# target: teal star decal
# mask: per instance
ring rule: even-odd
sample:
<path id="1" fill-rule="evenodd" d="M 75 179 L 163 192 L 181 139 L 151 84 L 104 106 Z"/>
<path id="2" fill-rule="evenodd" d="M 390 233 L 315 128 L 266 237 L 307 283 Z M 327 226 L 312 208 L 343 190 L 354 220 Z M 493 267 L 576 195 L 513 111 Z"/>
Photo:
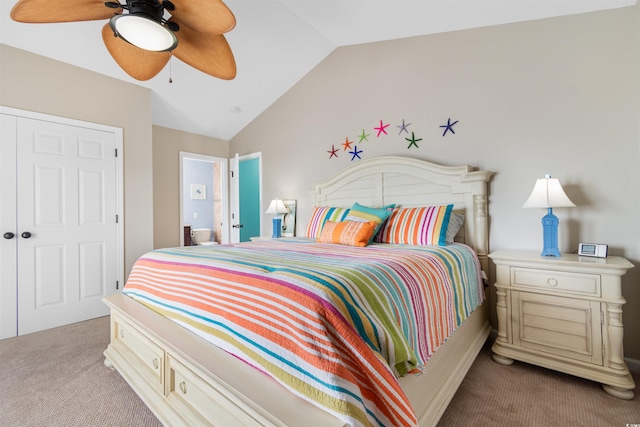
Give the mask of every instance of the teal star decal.
<path id="1" fill-rule="evenodd" d="M 368 136 L 370 136 L 370 134 L 365 134 L 365 130 L 363 128 L 362 130 L 362 134 L 359 135 L 359 139 L 360 137 L 359 143 L 360 143 L 364 140 L 368 142 Z"/>
<path id="2" fill-rule="evenodd" d="M 413 145 L 417 148 L 419 148 L 419 145 L 418 147 L 417 142 L 421 141 L 423 139 L 421 138 L 416 139 L 413 131 L 411 134 L 411 138 L 406 138 L 404 139 L 410 142 L 410 143 L 407 148 L 411 148 L 412 144 Z"/>
<path id="3" fill-rule="evenodd" d="M 445 129 L 442 135 L 443 137 L 446 135 L 447 131 L 449 131 L 453 134 L 455 134 L 455 131 L 453 130 L 453 126 L 458 123 L 458 120 L 454 121 L 456 122 L 451 123 L 451 118 L 448 118 L 447 124 L 445 125 L 441 125 L 438 127 L 444 128 L 446 128 Z"/>
<path id="4" fill-rule="evenodd" d="M 356 145 L 355 147 L 354 145 L 354 150 L 349 152 L 349 154 L 352 154 L 351 162 L 352 161 L 356 158 L 361 159 L 360 154 L 361 152 L 362 154 L 362 150 L 358 150 Z"/>

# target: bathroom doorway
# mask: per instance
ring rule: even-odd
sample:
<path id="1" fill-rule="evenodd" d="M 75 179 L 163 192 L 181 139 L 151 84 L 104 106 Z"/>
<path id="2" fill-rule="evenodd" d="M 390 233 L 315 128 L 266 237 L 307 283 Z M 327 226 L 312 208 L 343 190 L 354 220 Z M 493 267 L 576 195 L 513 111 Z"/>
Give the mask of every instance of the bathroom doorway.
<path id="1" fill-rule="evenodd" d="M 191 238 L 191 229 L 211 229 L 209 241 L 217 243 L 229 243 L 228 206 L 227 159 L 188 152 L 180 152 L 180 246 L 187 246 L 194 243 Z"/>

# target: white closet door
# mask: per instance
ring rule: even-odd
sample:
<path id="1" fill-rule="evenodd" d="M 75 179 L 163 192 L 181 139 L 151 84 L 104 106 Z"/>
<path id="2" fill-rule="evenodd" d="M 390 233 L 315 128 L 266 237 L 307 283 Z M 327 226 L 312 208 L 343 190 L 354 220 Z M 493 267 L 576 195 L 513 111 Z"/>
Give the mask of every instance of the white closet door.
<path id="1" fill-rule="evenodd" d="M 109 314 L 107 308 L 100 299 L 116 291 L 117 271 L 116 176 L 115 135 L 109 132 L 64 124 L 18 117 L 17 133 L 18 283 L 18 335 L 24 334 Z"/>
<path id="2" fill-rule="evenodd" d="M 16 168 L 16 117 L 0 114 L 0 232 L 2 236 L 0 240 L 0 339 L 17 336 L 17 278 L 16 261 L 17 240 L 15 236 L 16 228 L 16 186 L 15 182 Z"/>

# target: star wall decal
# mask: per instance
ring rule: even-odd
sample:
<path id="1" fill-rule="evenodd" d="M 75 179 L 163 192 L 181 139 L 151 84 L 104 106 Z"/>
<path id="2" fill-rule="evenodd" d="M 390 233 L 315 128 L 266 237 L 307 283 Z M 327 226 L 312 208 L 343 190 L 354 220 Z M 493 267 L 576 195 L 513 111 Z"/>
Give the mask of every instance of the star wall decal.
<path id="1" fill-rule="evenodd" d="M 381 133 L 385 133 L 383 134 L 387 135 L 386 128 L 390 125 L 388 124 L 384 125 L 382 120 L 380 120 L 380 126 L 378 127 L 374 127 L 374 130 L 378 130 L 377 137 L 379 137 Z"/>
<path id="2" fill-rule="evenodd" d="M 344 148 L 343 151 L 347 151 L 346 150 L 351 148 L 351 144 L 353 144 L 353 141 L 349 141 L 348 137 L 346 137 L 345 140 L 344 144 L 343 142 L 342 144 Z"/>
<path id="3" fill-rule="evenodd" d="M 410 142 L 410 143 L 407 148 L 411 148 L 412 145 L 416 147 L 416 148 L 420 148 L 419 147 L 417 144 L 417 142 L 421 141 L 423 139 L 421 138 L 416 139 L 413 131 L 411 134 L 411 138 L 406 138 L 404 139 Z"/>
<path id="4" fill-rule="evenodd" d="M 332 149 L 327 151 L 329 154 L 330 152 L 330 159 L 335 156 L 337 158 L 338 158 L 337 151 L 338 151 L 332 143 Z"/>
<path id="5" fill-rule="evenodd" d="M 360 141 L 359 139 L 359 143 L 362 143 L 363 139 L 364 140 L 368 142 L 368 136 L 370 136 L 370 134 L 365 134 L 365 131 L 366 130 L 362 129 L 362 134 L 359 135 Z"/>
<path id="6" fill-rule="evenodd" d="M 400 129 L 399 133 L 397 134 L 400 135 L 403 131 L 406 132 L 408 135 L 408 132 L 407 127 L 411 125 L 411 123 L 405 124 L 405 119 L 402 120 L 402 125 L 396 126 L 396 127 Z"/>
<path id="7" fill-rule="evenodd" d="M 356 158 L 361 159 L 360 154 L 361 152 L 362 154 L 362 150 L 358 150 L 356 145 L 355 147 L 354 145 L 354 150 L 349 152 L 349 154 L 352 154 L 351 162 L 352 161 Z"/>
<path id="8" fill-rule="evenodd" d="M 438 126 L 445 129 L 442 135 L 443 137 L 446 135 L 447 131 L 449 131 L 453 134 L 455 134 L 455 131 L 453 130 L 453 126 L 458 123 L 458 120 L 454 121 L 456 122 L 451 123 L 451 118 L 448 118 L 447 124 Z"/>

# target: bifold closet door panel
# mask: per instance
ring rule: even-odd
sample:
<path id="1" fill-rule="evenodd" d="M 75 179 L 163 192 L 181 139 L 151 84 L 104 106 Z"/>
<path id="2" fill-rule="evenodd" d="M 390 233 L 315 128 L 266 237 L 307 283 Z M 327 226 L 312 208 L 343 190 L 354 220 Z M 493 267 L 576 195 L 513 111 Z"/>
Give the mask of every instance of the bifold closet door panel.
<path id="1" fill-rule="evenodd" d="M 17 270 L 16 205 L 16 126 L 17 120 L 15 116 L 0 114 L 0 232 L 3 236 L 0 240 L 0 339 L 12 337 L 17 335 Z"/>
<path id="2" fill-rule="evenodd" d="M 19 335 L 109 314 L 101 299 L 115 292 L 117 277 L 116 261 L 117 249 L 115 152 L 116 136 L 109 132 L 70 125 L 26 118 L 18 118 L 17 135 L 17 151 L 18 261 L 18 331 Z"/>

